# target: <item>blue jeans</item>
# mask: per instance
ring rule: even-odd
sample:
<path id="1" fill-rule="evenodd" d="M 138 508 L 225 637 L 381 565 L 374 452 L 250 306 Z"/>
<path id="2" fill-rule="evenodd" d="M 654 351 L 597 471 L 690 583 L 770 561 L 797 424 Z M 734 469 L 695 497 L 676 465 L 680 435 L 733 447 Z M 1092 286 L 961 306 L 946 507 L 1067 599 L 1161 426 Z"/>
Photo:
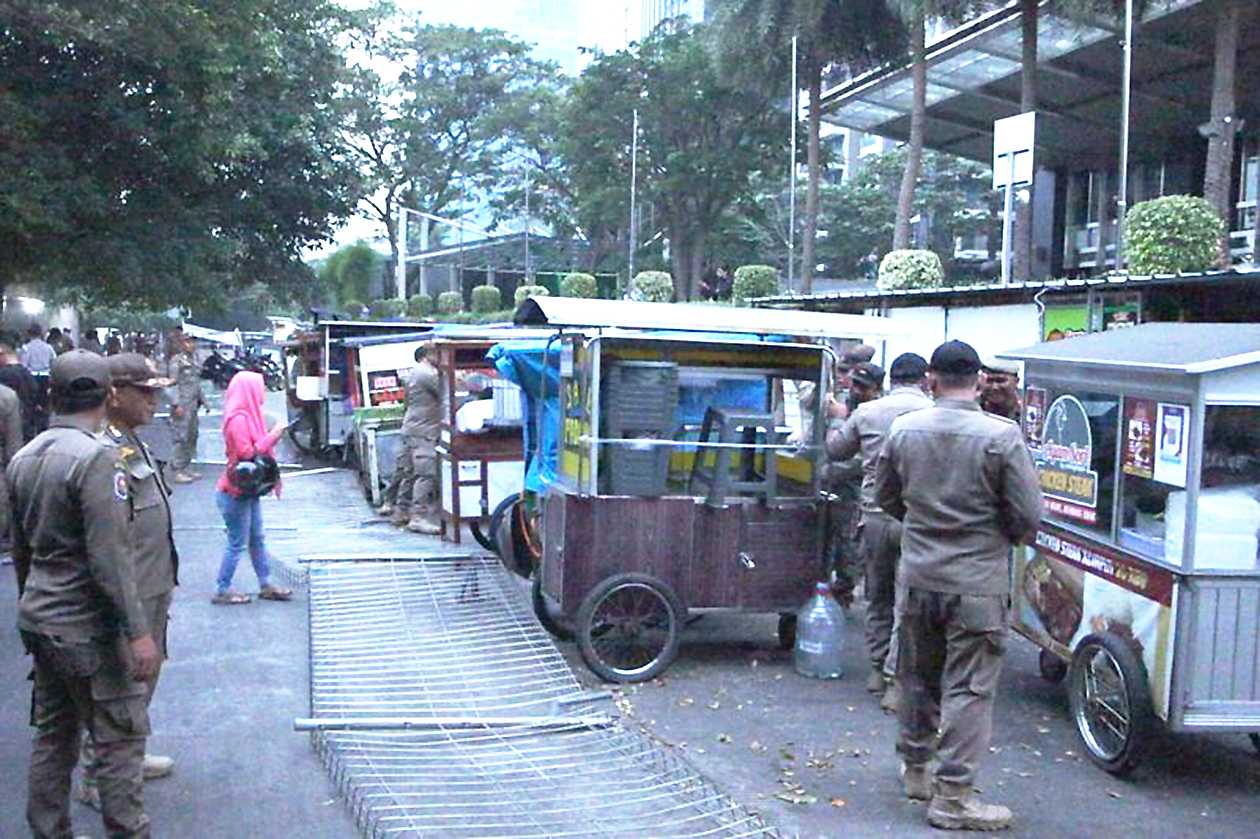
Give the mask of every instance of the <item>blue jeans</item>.
<path id="1" fill-rule="evenodd" d="M 260 586 L 265 588 L 269 583 L 269 565 L 265 542 L 260 499 L 256 497 L 249 498 L 243 497 L 238 498 L 220 490 L 216 495 L 216 502 L 224 520 L 227 532 L 227 542 L 217 579 L 217 592 L 221 594 L 229 590 L 240 557 L 247 544 L 252 564 Z"/>

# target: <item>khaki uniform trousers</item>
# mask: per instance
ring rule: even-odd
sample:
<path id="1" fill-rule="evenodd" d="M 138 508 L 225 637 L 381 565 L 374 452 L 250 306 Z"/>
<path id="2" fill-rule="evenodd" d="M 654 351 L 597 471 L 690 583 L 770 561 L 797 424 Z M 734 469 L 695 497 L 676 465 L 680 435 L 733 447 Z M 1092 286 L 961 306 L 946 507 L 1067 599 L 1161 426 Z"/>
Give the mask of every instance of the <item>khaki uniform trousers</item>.
<path id="1" fill-rule="evenodd" d="M 79 755 L 81 729 L 91 732 L 96 745 L 97 776 L 105 831 L 111 837 L 150 837 L 149 821 L 143 806 L 142 767 L 149 724 L 147 709 L 148 685 L 132 681 L 122 660 L 121 642 L 73 642 L 24 631 L 23 638 L 34 659 L 31 723 L 35 729 L 28 784 L 27 820 L 35 839 L 65 839 L 72 835 L 70 815 L 70 789 L 72 772 Z"/>
<path id="2" fill-rule="evenodd" d="M 173 469 L 177 472 L 182 472 L 187 470 L 196 456 L 199 431 L 199 420 L 197 406 L 195 402 L 190 406 L 183 406 L 183 415 L 179 417 L 172 415 L 170 419 L 174 444 L 171 462 Z"/>
<path id="3" fill-rule="evenodd" d="M 906 588 L 900 606 L 900 646 L 898 671 L 900 736 L 897 749 L 908 763 L 923 765 L 935 757 L 940 761 L 935 777 L 938 782 L 971 787 L 981 758 L 986 754 L 991 737 L 993 703 L 1001 668 L 1007 630 L 1007 596 L 956 595 Z"/>
<path id="4" fill-rule="evenodd" d="M 865 592 L 867 600 L 866 625 L 867 648 L 873 670 L 880 670 L 890 677 L 896 674 L 898 651 L 897 637 L 898 621 L 896 609 L 897 571 L 900 554 L 901 524 L 896 519 L 881 513 L 864 512 L 861 530 L 861 550 L 865 567 Z"/>
<path id="5" fill-rule="evenodd" d="M 434 512 L 436 502 L 435 483 L 436 477 L 435 440 L 411 436 L 404 438 L 404 444 L 397 457 L 394 475 L 389 486 L 397 488 L 391 501 L 395 511 L 408 511 L 414 516 L 430 515 Z"/>

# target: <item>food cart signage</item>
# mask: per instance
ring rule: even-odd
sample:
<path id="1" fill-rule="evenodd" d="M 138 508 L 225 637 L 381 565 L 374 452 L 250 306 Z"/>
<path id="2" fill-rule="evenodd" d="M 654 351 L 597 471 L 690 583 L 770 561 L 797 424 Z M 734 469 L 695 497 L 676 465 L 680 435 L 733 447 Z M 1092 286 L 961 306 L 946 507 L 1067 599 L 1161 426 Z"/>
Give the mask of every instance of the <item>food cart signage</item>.
<path id="1" fill-rule="evenodd" d="M 367 373 L 368 383 L 368 404 L 373 406 L 404 401 L 405 394 L 400 372 L 396 370 L 380 370 Z"/>
<path id="2" fill-rule="evenodd" d="M 1046 496 L 1048 509 L 1055 514 L 1091 524 L 1096 522 L 1098 473 L 1090 468 L 1092 463 L 1092 433 L 1084 406 L 1075 396 L 1064 395 L 1055 400 L 1045 414 L 1040 445 L 1033 450 L 1043 492 Z"/>
<path id="3" fill-rule="evenodd" d="M 1125 430 L 1125 439 L 1122 451 L 1122 471 L 1126 474 L 1150 480 L 1154 474 L 1154 454 L 1156 406 L 1154 400 L 1126 397 L 1124 404 Z"/>
<path id="4" fill-rule="evenodd" d="M 1172 574 L 1150 565 L 1138 562 L 1120 553 L 1101 546 L 1088 545 L 1039 529 L 1036 538 L 1037 551 L 1068 563 L 1164 606 L 1171 606 L 1174 581 Z"/>
<path id="5" fill-rule="evenodd" d="M 1156 481 L 1184 488 L 1187 480 L 1188 464 L 1187 438 L 1189 431 L 1189 407 L 1185 405 L 1162 403 L 1158 405 L 1156 433 L 1158 441 L 1158 450 L 1155 458 L 1153 476 Z"/>

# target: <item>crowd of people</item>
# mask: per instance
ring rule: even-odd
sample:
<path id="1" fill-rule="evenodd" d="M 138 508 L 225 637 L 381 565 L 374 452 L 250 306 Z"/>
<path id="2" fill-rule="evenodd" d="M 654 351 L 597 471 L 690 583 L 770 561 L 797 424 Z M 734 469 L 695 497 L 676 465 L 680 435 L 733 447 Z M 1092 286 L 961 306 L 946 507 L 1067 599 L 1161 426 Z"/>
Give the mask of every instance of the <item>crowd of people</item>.
<path id="1" fill-rule="evenodd" d="M 884 393 L 885 369 L 871 362 L 875 351 L 862 345 L 846 352 L 838 366 L 839 393 L 827 395 L 825 447 L 831 463 L 827 478 L 837 490 L 857 483 L 856 526 L 837 556 L 860 556 L 865 571 L 866 649 L 871 667 L 866 688 L 880 697 L 881 707 L 898 715 L 902 787 L 907 798 L 928 802 L 928 823 L 942 829 L 993 830 L 1009 827 L 1012 815 L 1008 807 L 980 802 L 974 786 L 978 766 L 990 742 L 993 704 L 1007 631 L 1010 550 L 1033 539 L 1043 511 L 1040 484 L 1019 425 L 1018 367 L 995 360 L 984 362 L 967 343 L 952 340 L 938 347 L 929 360 L 910 352 L 896 357 L 887 370 L 889 389 Z M 805 393 L 803 409 L 815 407 L 816 394 Z"/>
<path id="2" fill-rule="evenodd" d="M 198 414 L 203 405 L 194 342 L 177 329 L 170 334 L 164 351 L 165 371 L 146 353 L 120 351 L 112 354 L 65 346 L 66 336 L 33 328 L 21 349 L 6 341 L 0 344 L 0 435 L 7 490 L 0 511 L 19 585 L 18 628 L 32 663 L 32 746 L 26 817 L 34 837 L 71 837 L 70 801 L 73 772 L 78 764 L 81 778 L 73 797 L 101 811 L 106 833 L 112 837 L 148 837 L 152 832 L 143 805 L 143 781 L 171 773 L 173 759 L 146 753 L 150 706 L 167 651 L 165 631 L 180 564 L 172 527 L 171 483 L 191 483 L 201 476 L 190 469 L 195 456 Z M 292 592 L 271 582 L 258 498 L 278 488 L 278 478 L 259 483 L 258 473 L 278 474 L 272 451 L 285 423 L 265 429 L 262 376 L 241 371 L 227 388 L 223 416 L 226 466 L 216 485 L 216 497 L 228 533 L 212 603 L 235 604 L 251 601 L 230 588 L 239 557 L 247 546 L 258 578 L 260 600 L 291 600 Z M 151 443 L 154 418 L 162 401 L 169 402 L 171 436 Z"/>

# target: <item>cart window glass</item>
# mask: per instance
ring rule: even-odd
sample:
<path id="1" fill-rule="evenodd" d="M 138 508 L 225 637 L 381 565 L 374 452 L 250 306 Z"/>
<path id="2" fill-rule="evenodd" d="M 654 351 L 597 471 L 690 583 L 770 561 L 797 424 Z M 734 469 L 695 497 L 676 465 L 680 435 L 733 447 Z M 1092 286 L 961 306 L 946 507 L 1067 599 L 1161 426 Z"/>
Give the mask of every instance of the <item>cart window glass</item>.
<path id="1" fill-rule="evenodd" d="M 1208 406 L 1205 420 L 1201 480 L 1195 532 L 1195 569 L 1253 572 L 1258 568 L 1260 525 L 1260 406 Z M 1180 559 L 1185 523 L 1186 492 L 1177 488 L 1169 495 L 1167 511 L 1168 553 Z"/>
<path id="2" fill-rule="evenodd" d="M 1168 496 L 1178 487 L 1169 481 L 1161 461 L 1157 480 L 1157 447 L 1159 403 L 1149 399 L 1128 397 L 1124 400 L 1123 411 L 1120 472 L 1122 483 L 1121 506 L 1118 541 L 1123 548 L 1154 558 L 1172 560 L 1165 551 Z M 1169 446 L 1181 441 L 1170 438 Z M 1164 414 L 1169 415 L 1166 405 Z"/>
<path id="3" fill-rule="evenodd" d="M 1098 393 L 1078 393 L 1050 390 L 1045 395 L 1046 409 L 1029 435 L 1030 445 L 1039 474 L 1048 512 L 1052 518 L 1110 538 L 1116 467 L 1115 461 L 1120 402 L 1117 396 Z"/>

